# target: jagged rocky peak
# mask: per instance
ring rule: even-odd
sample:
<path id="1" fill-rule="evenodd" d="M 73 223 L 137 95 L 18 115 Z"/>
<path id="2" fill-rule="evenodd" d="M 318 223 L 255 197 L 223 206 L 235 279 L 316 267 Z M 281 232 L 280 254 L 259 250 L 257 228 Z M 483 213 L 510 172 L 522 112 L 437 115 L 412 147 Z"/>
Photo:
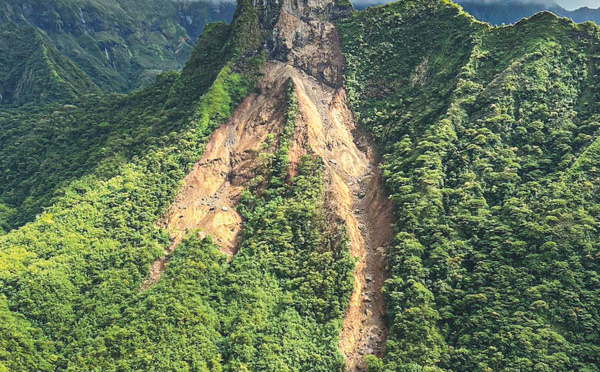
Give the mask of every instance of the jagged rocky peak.
<path id="1" fill-rule="evenodd" d="M 281 11 L 293 16 L 306 20 L 311 19 L 315 19 L 329 20 L 336 16 L 342 9 L 346 9 L 351 4 L 345 5 L 341 5 L 335 0 L 252 0 L 252 5 L 260 10 L 261 18 L 261 26 L 265 29 L 272 29 L 277 22 Z"/>
<path id="2" fill-rule="evenodd" d="M 347 16 L 352 10 L 352 5 L 348 3 L 341 3 L 335 0 L 253 0 L 253 5 L 259 9 L 259 18 L 260 26 L 268 35 L 265 45 L 269 52 L 272 59 L 288 63 L 316 78 L 320 81 L 333 87 L 338 87 L 342 85 L 342 70 L 343 60 L 340 41 L 337 31 L 332 21 Z"/>

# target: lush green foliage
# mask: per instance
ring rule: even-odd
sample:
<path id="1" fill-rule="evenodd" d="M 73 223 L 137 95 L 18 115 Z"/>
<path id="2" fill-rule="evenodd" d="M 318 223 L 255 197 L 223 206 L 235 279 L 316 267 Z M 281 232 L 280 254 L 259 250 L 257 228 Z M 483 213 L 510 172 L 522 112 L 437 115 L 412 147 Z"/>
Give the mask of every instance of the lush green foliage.
<path id="1" fill-rule="evenodd" d="M 73 99 L 82 94 L 98 93 L 99 89 L 81 69 L 68 59 L 63 56 L 44 36 L 32 28 L 16 28 L 14 24 L 9 24 L 0 28 L 0 104 L 22 104 L 35 101 L 38 105 L 47 101 Z"/>
<path id="2" fill-rule="evenodd" d="M 211 130 L 231 116 L 232 109 L 254 88 L 264 56 L 255 52 L 260 36 L 254 12 L 247 12 L 230 25 L 218 24 L 208 27 L 183 73 L 163 74 L 154 86 L 127 96 L 89 97 L 67 105 L 29 106 L 3 111 L 2 159 L 4 204 L 0 204 L 0 228 L 7 230 L 15 215 L 21 223 L 48 206 L 35 220 L 0 237 L 0 370 L 23 371 L 87 370 L 100 371 L 158 370 L 163 371 L 344 371 L 344 360 L 337 348 L 344 309 L 352 287 L 353 260 L 348 252 L 344 231 L 331 224 L 325 211 L 321 160 L 303 157 L 292 178 L 286 161 L 297 113 L 297 103 L 291 85 L 288 92 L 287 118 L 276 140 L 266 144 L 259 173 L 244 193 L 238 209 L 246 221 L 239 252 L 230 264 L 209 240 L 198 241 L 193 232 L 175 250 L 159 283 L 140 293 L 140 286 L 150 267 L 169 244 L 168 234 L 155 223 L 173 199 L 181 180 L 201 153 Z"/>
<path id="3" fill-rule="evenodd" d="M 370 360 L 372 371 L 599 371 L 600 362 L 600 262 L 598 188 L 598 83 L 597 48 L 600 30 L 592 24 L 575 25 L 546 12 L 512 27 L 494 28 L 479 24 L 450 2 L 413 0 L 368 10 L 339 25 L 348 62 L 347 71 L 350 96 L 361 125 L 373 134 L 385 156 L 385 178 L 398 208 L 397 239 L 389 255 L 391 275 L 385 287 L 391 333 L 384 360 Z"/>
<path id="4" fill-rule="evenodd" d="M 104 360 L 114 368 L 115 351 L 106 352 L 109 343 L 95 344 L 97 337 L 123 317 L 152 261 L 161 254 L 168 241 L 166 233 L 155 226 L 158 217 L 169 204 L 191 163 L 198 158 L 206 137 L 218 123 L 212 119 L 228 117 L 237 103 L 233 97 L 239 97 L 243 84 L 230 92 L 225 82 L 239 74 L 255 80 L 254 70 L 240 70 L 203 89 L 205 93 L 194 106 L 168 107 L 168 96 L 177 77 L 172 74 L 160 79 L 154 87 L 127 97 L 108 97 L 105 106 L 83 102 L 81 107 L 52 105 L 45 108 L 26 108 L 21 117 L 30 116 L 30 126 L 14 124 L 10 128 L 17 133 L 6 136 L 6 143 L 16 143 L 5 151 L 7 182 L 21 188 L 17 196 L 25 205 L 20 218 L 24 219 L 44 202 L 36 205 L 38 197 L 48 201 L 59 191 L 53 205 L 33 222 L 2 237 L 0 255 L 0 290 L 2 294 L 2 317 L 11 320 L 8 332 L 1 332 L 2 355 L 0 360 L 11 370 L 54 370 L 58 368 L 92 369 Z M 24 169 L 12 166 L 15 159 L 21 165 L 19 157 L 11 159 L 11 151 L 28 155 L 32 164 Z M 24 138 L 40 148 L 32 152 L 19 144 Z M 195 120 L 194 111 L 207 112 L 209 121 Z M 55 163 L 53 171 L 46 172 L 44 166 Z M 83 154 L 79 157 L 72 152 L 78 146 Z M 3 207 L 3 218 L 11 210 Z M 55 130 L 64 123 L 64 132 Z M 230 106 L 220 104 L 225 97 Z M 47 191 L 42 187 L 47 181 L 50 187 Z M 216 95 L 215 89 L 228 96 Z M 8 186 L 4 191 L 10 194 L 12 190 Z M 5 117 L 15 118 L 10 111 Z M 38 110 L 34 116 L 28 110 Z M 22 129 L 30 133 L 23 137 Z M 206 46 L 198 43 L 198 50 Z M 254 85 L 247 82 L 246 89 Z"/>
<path id="5" fill-rule="evenodd" d="M 49 206 L 54 198 L 62 194 L 71 181 L 91 173 L 104 179 L 115 175 L 122 163 L 131 160 L 133 156 L 143 153 L 152 147 L 161 146 L 170 133 L 180 131 L 185 113 L 182 109 L 165 109 L 164 103 L 168 97 L 170 87 L 176 78 L 176 74 L 162 76 L 157 84 L 150 89 L 127 96 L 96 96 L 74 101 L 70 105 L 52 104 L 42 107 L 30 105 L 19 109 L 0 110 L 0 140 L 2 144 L 0 151 L 0 200 L 16 209 L 18 213 L 10 224 L 14 227 L 19 226 L 33 218 L 44 207 Z"/>
<path id="6" fill-rule="evenodd" d="M 227 327 L 225 366 L 227 371 L 345 371 L 345 362 L 338 348 L 341 321 L 352 286 L 353 259 L 349 255 L 344 232 L 330 226 L 324 214 L 321 162 L 304 157 L 298 168 L 297 176 L 285 183 L 269 180 L 277 174 L 260 175 L 255 181 L 256 186 L 244 194 L 240 210 L 245 219 L 241 250 L 236 256 L 224 278 L 222 287 L 224 320 Z"/>
<path id="7" fill-rule="evenodd" d="M 215 21 L 230 21 L 235 9 L 235 2 L 216 3 L 211 1 L 183 2 L 172 0 L 5 0 L 0 5 L 0 22 L 10 31 L 3 31 L 0 37 L 0 83 L 2 87 L 3 103 L 21 104 L 28 102 L 40 103 L 40 93 L 44 99 L 58 98 L 49 96 L 69 92 L 65 87 L 45 86 L 57 79 L 53 76 L 47 76 L 45 65 L 49 59 L 49 67 L 57 70 L 59 77 L 67 87 L 91 83 L 106 92 L 123 92 L 152 84 L 157 74 L 164 71 L 178 70 L 185 64 L 193 49 L 193 45 L 207 23 Z M 48 57 L 42 58 L 39 36 L 33 37 L 30 29 L 34 29 L 45 36 L 44 47 L 49 50 Z M 29 74 L 5 77 L 2 70 L 23 70 L 25 65 Z M 59 69 L 64 67 L 79 74 L 85 73 L 87 77 L 67 76 Z M 27 85 L 13 86 L 19 78 Z"/>
<path id="8" fill-rule="evenodd" d="M 287 119 L 265 144 L 257 174 L 243 193 L 238 209 L 245 221 L 238 253 L 230 264 L 210 240 L 198 240 L 192 231 L 175 250 L 159 283 L 140 293 L 140 285 L 169 243 L 168 234 L 156 225 L 213 129 L 230 117 L 233 109 L 255 86 L 264 57 L 258 11 L 246 0 L 241 2 L 232 25 L 220 23 L 208 26 L 182 72 L 162 74 L 153 86 L 130 95 L 88 96 L 64 104 L 29 105 L 0 112 L 0 371 L 61 370 L 126 371 L 131 370 L 217 371 L 344 371 L 345 365 L 338 348 L 341 320 L 352 286 L 353 261 L 348 252 L 346 234 L 326 211 L 321 161 L 306 155 L 292 173 L 287 160 L 298 108 L 291 82 L 287 93 Z M 511 27 L 495 28 L 479 23 L 448 1 L 409 0 L 359 13 L 338 24 L 347 60 L 346 73 L 350 101 L 361 126 L 372 134 L 385 158 L 384 175 L 397 208 L 397 237 L 389 253 L 390 278 L 385 285 L 390 334 L 384 359 L 369 358 L 370 371 L 600 371 L 600 279 L 599 204 L 600 108 L 599 29 L 592 24 L 576 25 L 545 13 Z M 17 55 L 36 57 L 0 70 L 4 79 L 33 82 L 35 98 L 53 90 L 69 98 L 96 88 L 38 32 L 29 30 L 37 42 L 2 58 L 18 61 Z M 119 13 L 116 3 L 91 1 L 92 6 Z M 78 16 L 79 2 L 72 0 L 64 12 Z M 49 25 L 66 18 L 44 13 Z M 45 71 L 36 81 L 28 71 Z"/>
<path id="9" fill-rule="evenodd" d="M 16 227 L 30 220 L 44 207 L 51 205 L 53 199 L 60 195 L 71 181 L 91 173 L 104 179 L 114 176 L 121 164 L 145 153 L 152 148 L 159 148 L 180 135 L 187 125 L 186 121 L 193 121 L 197 131 L 204 133 L 230 116 L 231 109 L 253 86 L 262 57 L 258 54 L 233 70 L 225 64 L 235 54 L 225 52 L 225 44 L 230 35 L 229 26 L 222 23 L 211 26 L 200 38 L 188 64 L 180 74 L 173 73 L 163 74 L 151 88 L 125 96 L 91 96 L 76 100 L 67 105 L 55 103 L 45 106 L 28 105 L 17 109 L 0 110 L 0 170 L 0 201 L 18 212 L 9 225 Z M 194 106 L 204 93 L 203 104 Z"/>

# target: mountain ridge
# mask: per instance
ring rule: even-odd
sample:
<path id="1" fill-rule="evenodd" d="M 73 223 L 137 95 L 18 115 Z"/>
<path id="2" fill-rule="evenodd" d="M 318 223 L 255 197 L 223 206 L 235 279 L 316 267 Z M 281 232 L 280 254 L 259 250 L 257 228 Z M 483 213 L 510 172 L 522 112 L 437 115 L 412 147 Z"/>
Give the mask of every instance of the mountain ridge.
<path id="1" fill-rule="evenodd" d="M 231 19 L 235 6 L 229 3 L 221 5 L 212 2 L 156 0 L 142 4 L 131 0 L 117 0 L 84 2 L 77 0 L 54 0 L 46 2 L 7 0 L 0 4 L 0 21 L 6 23 L 11 22 L 21 28 L 33 27 L 45 37 L 62 56 L 87 74 L 94 84 L 107 93 L 129 91 L 152 83 L 157 73 L 181 68 L 190 55 L 194 44 L 205 24 L 215 21 Z M 6 61 L 8 65 L 19 61 Z"/>
<path id="2" fill-rule="evenodd" d="M 217 23 L 205 28 L 182 72 L 161 73 L 153 86 L 125 95 L 85 96 L 71 102 L 0 110 L 1 228 L 20 218 L 0 239 L 0 366 L 14 370 L 86 370 L 315 371 L 428 372 L 507 371 L 599 371 L 600 272 L 598 163 L 600 135 L 599 27 L 541 13 L 510 26 L 494 27 L 474 19 L 458 5 L 445 0 L 409 0 L 352 13 L 347 1 L 311 0 L 306 2 L 241 0 L 231 24 Z"/>
<path id="3" fill-rule="evenodd" d="M 511 1 L 491 2 L 483 3 L 476 1 L 463 0 L 458 2 L 465 10 L 476 18 L 482 21 L 488 22 L 494 25 L 511 24 L 519 21 L 524 18 L 528 18 L 537 13 L 543 11 L 549 11 L 561 17 L 566 17 L 577 23 L 581 23 L 591 21 L 600 24 L 600 9 L 593 9 L 586 7 L 579 8 L 574 10 L 568 10 L 558 4 L 554 1 L 533 1 L 524 3 L 519 1 Z"/>
<path id="4" fill-rule="evenodd" d="M 74 99 L 77 95 L 100 93 L 100 89 L 96 86 L 86 74 L 68 59 L 63 56 L 44 36 L 33 28 L 17 29 L 15 25 L 9 25 L 0 28 L 0 46 L 2 54 L 2 59 L 0 75 L 0 104 L 22 104 L 34 101 L 41 103 L 56 100 L 65 100 Z M 19 61 L 15 65 L 14 61 Z"/>

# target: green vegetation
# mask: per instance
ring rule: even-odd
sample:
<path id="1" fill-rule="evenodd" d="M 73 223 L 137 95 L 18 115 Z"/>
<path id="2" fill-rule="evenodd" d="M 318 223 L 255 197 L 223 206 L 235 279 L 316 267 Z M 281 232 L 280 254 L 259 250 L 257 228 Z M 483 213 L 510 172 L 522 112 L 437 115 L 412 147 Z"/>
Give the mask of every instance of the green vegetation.
<path id="1" fill-rule="evenodd" d="M 30 102 L 35 102 L 39 104 L 55 100 L 64 100 L 73 99 L 84 94 L 99 93 L 99 88 L 91 81 L 89 77 L 68 59 L 63 56 L 44 36 L 32 28 L 18 29 L 13 23 L 0 28 L 0 104 L 14 104 L 18 105 Z"/>
<path id="2" fill-rule="evenodd" d="M 370 358 L 371 371 L 600 371 L 600 266 L 598 176 L 599 146 L 597 45 L 600 41 L 600 28 L 591 24 L 576 25 L 545 12 L 511 27 L 495 28 L 480 24 L 449 2 L 413 0 L 367 10 L 339 24 L 347 62 L 347 80 L 350 97 L 361 126 L 372 133 L 385 157 L 384 175 L 398 209 L 397 238 L 389 254 L 390 278 L 384 286 L 391 332 L 384 359 Z"/>
<path id="3" fill-rule="evenodd" d="M 298 108 L 292 86 L 288 90 L 287 119 L 275 144 L 262 157 L 264 165 L 243 196 L 238 209 L 246 220 L 239 252 L 230 265 L 210 240 L 197 240 L 193 231 L 175 250 L 159 283 L 142 292 L 138 291 L 151 266 L 169 244 L 168 234 L 155 223 L 172 201 L 185 174 L 202 153 L 204 143 L 216 126 L 230 117 L 233 109 L 255 86 L 265 55 L 257 52 L 261 37 L 254 12 L 248 11 L 230 25 L 218 24 L 207 27 L 183 73 L 162 74 L 153 86 L 130 95 L 86 97 L 66 105 L 54 103 L 41 107 L 30 105 L 2 111 L 1 165 L 3 170 L 0 228 L 8 233 L 0 237 L 0 368 L 12 371 L 92 370 L 97 371 L 159 370 L 164 371 L 344 371 L 344 360 L 337 348 L 343 313 L 352 287 L 353 259 L 349 256 L 344 232 L 331 223 L 325 209 L 321 160 L 304 156 L 291 178 L 286 160 Z M 17 228 L 42 210 L 35 220 Z"/>
<path id="4" fill-rule="evenodd" d="M 91 96 L 76 100 L 67 105 L 55 103 L 44 106 L 27 105 L 21 108 L 0 110 L 0 166 L 3 171 L 0 176 L 0 202 L 18 211 L 10 223 L 13 228 L 31 220 L 45 207 L 50 206 L 57 197 L 62 195 L 71 182 L 89 173 L 104 180 L 117 175 L 121 165 L 147 153 L 151 150 L 179 146 L 181 152 L 194 145 L 186 143 L 196 136 L 201 139 L 212 131 L 215 126 L 230 116 L 232 108 L 252 89 L 263 57 L 259 54 L 234 70 L 225 63 L 234 56 L 224 45 L 230 34 L 228 25 L 217 24 L 201 36 L 188 64 L 181 74 L 171 73 L 163 74 L 152 87 L 126 96 Z M 183 154 L 178 162 L 184 167 L 196 158 L 191 154 Z M 183 145 L 173 145 L 174 141 L 182 141 Z M 202 95 L 201 104 L 197 103 Z"/>
<path id="5" fill-rule="evenodd" d="M 235 8 L 235 3 L 218 4 L 210 1 L 195 1 L 190 3 L 170 0 L 46 0 L 42 2 L 35 0 L 4 0 L 0 6 L 0 21 L 4 26 L 0 32 L 0 85 L 3 98 L 0 103 L 20 105 L 29 102 L 37 103 L 58 99 L 71 99 L 82 94 L 97 91 L 98 87 L 105 92 L 123 92 L 151 85 L 159 72 L 182 69 L 193 50 L 193 45 L 207 23 L 215 21 L 230 21 Z M 41 48 L 48 49 L 48 55 Z"/>
<path id="6" fill-rule="evenodd" d="M 352 287 L 353 258 L 349 255 L 345 232 L 329 222 L 325 210 L 321 159 L 304 156 L 296 170 L 297 174 L 290 179 L 287 158 L 298 108 L 291 80 L 288 86 L 287 117 L 273 155 L 264 154 L 261 171 L 244 192 L 238 209 L 245 221 L 241 248 L 224 277 L 222 287 L 216 290 L 223 293 L 222 321 L 227 325 L 225 371 L 345 371 L 345 362 L 337 347 L 341 330 L 341 321 Z"/>
<path id="7" fill-rule="evenodd" d="M 197 88 L 205 93 L 193 106 L 167 107 L 168 97 L 178 77 L 174 73 L 161 77 L 153 87 L 126 97 L 104 97 L 106 107 L 86 101 L 67 106 L 25 107 L 17 111 L 19 118 L 10 110 L 2 122 L 16 133 L 7 136 L 3 143 L 15 143 L 3 148 L 5 185 L 4 193 L 11 194 L 13 185 L 18 193 L 7 197 L 22 201 L 15 204 L 20 220 L 25 220 L 42 206 L 53 204 L 33 222 L 2 237 L 0 243 L 0 293 L 3 325 L 7 330 L 0 333 L 0 361 L 11 370 L 50 370 L 72 368 L 92 369 L 103 364 L 118 368 L 112 361 L 120 358 L 116 350 L 110 350 L 110 345 L 125 334 L 114 335 L 110 330 L 135 300 L 141 280 L 147 275 L 150 263 L 161 254 L 168 241 L 167 234 L 155 226 L 157 219 L 173 198 L 179 183 L 193 162 L 200 156 L 205 139 L 219 122 L 211 122 L 198 126 L 192 114 L 196 110 L 208 113 L 209 119 L 227 117 L 238 102 L 228 96 L 230 106 L 223 106 L 211 91 L 211 85 Z M 255 71 L 237 69 L 236 74 L 255 80 Z M 98 338 L 106 333 L 112 338 L 110 342 Z M 198 43 L 198 53 L 203 53 L 204 43 Z M 76 148 L 82 151 L 80 157 L 72 152 Z M 11 209 L 3 207 L 3 218 Z M 239 88 L 231 93 L 239 98 Z M 45 133 L 56 137 L 46 138 Z"/>
<path id="8" fill-rule="evenodd" d="M 45 207 L 50 206 L 55 198 L 62 195 L 71 182 L 87 174 L 91 174 L 102 179 L 107 179 L 117 174 L 122 164 L 152 148 L 162 146 L 181 129 L 184 111 L 176 109 L 165 110 L 164 104 L 176 75 L 163 75 L 154 87 L 127 97 L 117 96 L 94 96 L 75 101 L 68 105 L 56 104 L 40 107 L 31 105 L 18 109 L 0 110 L 0 140 L 3 145 L 0 151 L 0 163 L 3 170 L 0 177 L 0 200 L 18 211 L 11 223 L 13 228 L 31 220 Z"/>
<path id="9" fill-rule="evenodd" d="M 296 121 L 298 117 L 298 105 L 297 98 L 294 91 L 294 85 L 291 79 L 288 83 L 287 98 L 287 110 L 286 121 L 279 139 L 279 145 L 269 166 L 275 176 L 272 181 L 282 184 L 286 179 L 289 168 L 289 161 L 288 156 L 294 133 Z"/>
<path id="10" fill-rule="evenodd" d="M 268 183 L 263 193 L 258 181 L 255 189 L 244 194 L 240 209 L 245 219 L 241 250 L 236 256 L 224 278 L 222 289 L 223 297 L 223 318 L 228 330 L 224 343 L 226 347 L 225 371 L 343 371 L 345 367 L 343 358 L 337 347 L 343 314 L 352 286 L 351 276 L 354 263 L 348 252 L 344 232 L 330 228 L 323 211 L 323 192 L 320 161 L 304 158 L 298 168 L 298 174 L 286 184 L 270 182 L 268 176 L 258 178 Z"/>
<path id="11" fill-rule="evenodd" d="M 338 347 L 342 319 L 352 288 L 354 261 L 349 253 L 347 233 L 325 207 L 327 194 L 321 159 L 307 155 L 291 170 L 288 158 L 299 110 L 292 81 L 288 82 L 286 117 L 277 133 L 271 133 L 258 156 L 259 164 L 237 207 L 244 220 L 238 253 L 229 264 L 216 245 L 191 230 L 170 257 L 159 283 L 141 292 L 139 287 L 170 243 L 167 231 L 156 226 L 214 129 L 231 117 L 234 108 L 255 89 L 267 55 L 262 46 L 268 36 L 258 22 L 273 9 L 268 3 L 262 15 L 248 0 L 241 1 L 231 24 L 217 23 L 207 26 L 181 72 L 160 73 L 154 84 L 133 93 L 102 95 L 99 90 L 131 89 L 150 68 L 143 61 L 161 60 L 156 70 L 171 69 L 170 42 L 186 34 L 170 11 L 184 6 L 150 1 L 145 13 L 135 15 L 136 1 L 54 1 L 17 8 L 14 21 L 4 4 L 0 16 L 19 24 L 0 30 L 0 78 L 5 106 L 0 113 L 0 371 L 296 371 L 343 372 L 346 366 Z M 368 357 L 370 372 L 457 371 L 569 371 L 600 372 L 600 168 L 600 28 L 592 24 L 576 25 L 545 12 L 511 27 L 494 27 L 478 22 L 447 0 L 408 0 L 354 14 L 338 24 L 345 54 L 348 95 L 360 126 L 373 136 L 384 159 L 384 176 L 396 207 L 396 238 L 389 252 L 389 278 L 384 287 L 390 332 L 384 358 Z M 110 67 L 94 62 L 96 55 L 82 46 L 80 60 L 60 54 L 80 40 L 130 56 Z M 126 19 L 118 36 L 106 31 L 114 19 Z M 136 31 L 160 29 L 137 46 Z M 101 15 L 94 21 L 81 21 L 80 8 L 84 18 L 97 8 Z M 141 18 L 157 21 L 136 28 Z M 147 46 L 166 48 L 169 57 Z M 121 70 L 118 63 L 141 62 Z M 32 13 L 28 6 L 44 8 Z"/>

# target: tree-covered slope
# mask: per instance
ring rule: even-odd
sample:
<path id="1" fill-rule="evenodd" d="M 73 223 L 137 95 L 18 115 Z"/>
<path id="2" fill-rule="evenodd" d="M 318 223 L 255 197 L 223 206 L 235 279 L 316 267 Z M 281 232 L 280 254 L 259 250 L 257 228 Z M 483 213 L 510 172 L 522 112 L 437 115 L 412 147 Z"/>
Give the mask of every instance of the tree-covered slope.
<path id="1" fill-rule="evenodd" d="M 378 176 L 373 171 L 345 181 L 333 171 L 358 165 L 348 149 L 354 127 L 340 79 L 339 37 L 344 50 L 347 97 L 360 127 L 372 136 L 383 158 L 383 175 L 395 206 L 395 241 L 387 251 L 388 269 L 384 288 L 389 332 L 384 358 L 369 357 L 370 372 L 415 371 L 600 371 L 600 278 L 599 203 L 600 109 L 599 28 L 591 23 L 578 25 L 545 12 L 509 27 L 493 27 L 478 21 L 447 0 L 406 0 L 356 13 L 338 21 L 339 35 L 326 18 L 346 16 L 348 3 L 320 1 L 314 3 L 241 1 L 231 24 L 216 23 L 206 27 L 181 72 L 162 73 L 153 85 L 130 94 L 84 95 L 96 90 L 82 72 L 117 83 L 122 75 L 95 74 L 60 57 L 60 40 L 97 40 L 112 24 L 89 24 L 91 9 L 134 19 L 132 27 L 172 8 L 148 6 L 148 13 L 136 15 L 137 1 L 72 1 L 38 12 L 35 22 L 25 16 L 31 8 L 5 8 L 14 22 L 39 28 L 6 29 L 7 35 L 31 32 L 37 43 L 10 52 L 42 55 L 1 71 L 5 79 L 17 79 L 31 62 L 50 78 L 37 80 L 36 100 L 43 90 L 65 93 L 69 102 L 0 109 L 0 371 L 296 371 L 341 372 L 347 369 L 340 343 L 346 309 L 355 284 L 375 280 L 354 269 L 365 264 L 351 257 L 351 241 L 381 218 L 364 212 L 364 201 L 376 200 L 364 186 Z M 225 256 L 211 239 L 199 239 L 197 230 L 183 231 L 180 244 L 165 226 L 165 215 L 184 220 L 184 210 L 169 208 L 181 189 L 203 185 L 181 183 L 212 143 L 211 133 L 221 135 L 223 147 L 233 147 L 235 130 L 212 133 L 219 125 L 239 122 L 244 129 L 243 140 L 257 145 L 258 131 L 271 128 L 256 149 L 226 154 L 227 167 L 207 167 L 240 191 L 234 207 L 243 221 L 234 257 Z M 355 319 L 358 336 L 371 331 L 364 324 L 373 315 L 369 293 L 357 292 L 362 316 Z M 349 215 L 364 213 L 350 232 L 338 210 L 342 199 Z M 167 24 L 142 24 L 164 36 Z M 228 207 L 204 205 L 214 215 Z M 236 175 L 232 164 L 251 164 Z M 164 264 L 153 283 L 154 264 Z M 377 336 L 386 339 L 388 331 L 383 324 Z M 377 351 L 360 349 L 358 359 Z M 324 161 L 327 150 L 340 156 Z M 382 244 L 364 247 L 383 252 Z M 332 136 L 338 126 L 348 131 Z M 199 198 L 183 206 L 206 202 Z"/>
<path id="2" fill-rule="evenodd" d="M 13 130 L 23 130 L 30 133 L 15 137 L 39 143 L 35 156 L 48 156 L 48 160 L 31 158 L 34 179 L 52 184 L 66 183 L 62 194 L 46 212 L 35 221 L 2 237 L 0 253 L 1 300 L 0 365 L 12 371 L 51 370 L 70 368 L 96 370 L 132 368 L 143 371 L 157 364 L 164 370 L 181 369 L 190 364 L 199 369 L 217 370 L 218 358 L 214 344 L 203 349 L 200 343 L 215 339 L 215 323 L 206 320 L 211 311 L 206 305 L 195 306 L 199 296 L 188 292 L 215 274 L 222 259 L 208 243 L 193 243 L 190 258 L 212 257 L 206 274 L 194 271 L 187 280 L 195 283 L 172 288 L 164 281 L 169 296 L 161 297 L 160 311 L 156 309 L 156 298 L 150 293 L 138 294 L 139 285 L 148 272 L 149 264 L 161 254 L 169 239 L 155 225 L 159 215 L 168 205 L 186 171 L 201 151 L 205 136 L 218 121 L 228 116 L 230 107 L 224 107 L 213 95 L 215 85 L 222 87 L 223 81 L 215 82 L 215 70 L 203 70 L 207 77 L 204 83 L 196 86 L 204 98 L 183 107 L 167 104 L 178 74 L 163 75 L 154 86 L 127 97 L 109 97 L 99 106 L 83 101 L 79 107 L 53 105 L 39 109 L 34 115 L 23 113 L 30 121 L 28 126 L 15 125 Z M 161 333 L 155 331 L 166 311 L 165 307 L 181 307 L 166 298 L 188 300 L 184 312 L 175 323 L 160 325 Z M 188 319 L 193 338 L 182 334 L 175 340 L 168 331 L 184 320 L 181 316 Z M 151 358 L 167 351 L 154 348 L 155 338 L 172 338 L 155 347 L 172 347 L 182 358 Z M 67 160 L 56 165 L 54 172 L 44 173 L 44 163 L 51 164 L 63 157 L 75 162 L 74 170 Z M 67 122 L 57 142 L 38 133 L 56 133 L 56 126 Z M 219 50 L 206 50 L 201 38 L 196 53 L 203 55 Z M 79 158 L 72 156 L 76 146 L 87 147 Z M 209 113 L 208 120 L 194 116 L 196 110 Z M 17 177 L 31 177 L 27 172 L 15 167 Z M 224 25 L 212 28 L 205 37 L 221 28 L 230 28 Z M 186 352 L 186 345 L 194 345 L 194 351 Z M 228 60 L 221 59 L 219 68 L 224 67 Z M 186 276 L 177 276 L 178 283 Z"/>
<path id="3" fill-rule="evenodd" d="M 499 28 L 482 25 L 448 1 L 414 1 L 369 9 L 339 24 L 347 62 L 347 84 L 359 124 L 374 135 L 385 157 L 384 173 L 398 210 L 397 239 L 389 254 L 390 278 L 385 286 L 390 334 L 384 359 L 370 361 L 374 371 L 598 371 L 600 350 L 600 262 L 597 151 L 599 141 L 597 48 L 600 28 L 590 23 L 578 25 L 544 12 L 514 26 Z"/>
<path id="4" fill-rule="evenodd" d="M 116 95 L 98 95 L 70 100 L 71 104 L 54 103 L 46 105 L 30 105 L 23 107 L 0 110 L 0 165 L 2 172 L 0 179 L 0 202 L 17 211 L 9 223 L 13 228 L 31 220 L 57 196 L 61 194 L 69 183 L 86 174 L 112 175 L 120 163 L 148 151 L 149 140 L 153 141 L 172 132 L 185 113 L 212 84 L 229 54 L 225 46 L 229 33 L 229 27 L 222 23 L 213 25 L 197 42 L 197 47 L 182 75 L 168 74 L 162 77 L 149 89 L 126 96 Z M 59 85 L 54 91 L 58 93 L 66 91 Z M 182 99 L 189 91 L 194 92 L 189 98 Z M 187 91 L 181 92 L 181 85 L 186 85 Z"/>
<path id="5" fill-rule="evenodd" d="M 208 136 L 216 126 L 226 121 L 242 98 L 252 92 L 265 57 L 261 51 L 263 32 L 258 28 L 258 11 L 244 1 L 231 26 L 220 23 L 207 28 L 183 72 L 161 75 L 156 84 L 133 94 L 104 97 L 97 105 L 85 99 L 66 106 L 56 104 L 2 113 L 12 121 L 11 149 L 5 156 L 17 151 L 32 159 L 17 165 L 34 164 L 24 170 L 12 164 L 20 158 L 6 159 L 8 191 L 20 189 L 30 205 L 42 197 L 51 205 L 33 221 L 0 237 L 0 369 L 14 371 L 92 370 L 97 371 L 233 371 L 256 370 L 289 371 L 343 371 L 345 362 L 337 347 L 344 307 L 352 286 L 351 273 L 354 265 L 341 232 L 327 221 L 322 161 L 312 156 L 302 156 L 291 178 L 286 160 L 294 127 L 297 104 L 291 84 L 284 102 L 286 130 L 263 145 L 276 148 L 274 155 L 262 154 L 262 170 L 243 193 L 238 208 L 246 220 L 239 253 L 230 264 L 209 239 L 199 240 L 192 230 L 172 254 L 160 281 L 150 288 L 140 289 L 153 264 L 170 245 L 168 233 L 157 223 L 174 198 L 184 176 L 201 155 Z M 0 207 L 0 218 L 23 212 Z M 52 194 L 48 194 L 38 183 L 51 185 Z M 85 149 L 76 155 L 76 145 Z"/>
<path id="6" fill-rule="evenodd" d="M 18 105 L 30 102 L 35 102 L 39 104 L 55 100 L 68 100 L 84 94 L 99 93 L 99 89 L 84 72 L 67 58 L 62 55 L 44 36 L 32 28 L 17 29 L 13 23 L 0 28 L 0 104 L 14 104 Z"/>
<path id="7" fill-rule="evenodd" d="M 476 18 L 482 21 L 488 22 L 494 25 L 511 24 L 517 22 L 522 19 L 530 17 L 536 13 L 544 11 L 549 11 L 561 17 L 567 17 L 577 23 L 592 21 L 596 23 L 600 23 L 600 9 L 592 9 L 585 7 L 570 11 L 553 1 L 536 0 L 530 1 L 509 0 L 487 1 L 484 2 L 476 0 L 459 0 L 458 3 L 462 5 L 465 10 Z"/>
<path id="8" fill-rule="evenodd" d="M 192 2 L 164 0 L 139 1 L 135 0 L 61 0 L 41 1 L 3 0 L 0 4 L 0 24 L 26 28 L 33 27 L 44 34 L 61 53 L 87 74 L 98 87 L 107 92 L 123 92 L 151 84 L 157 73 L 181 68 L 187 60 L 200 33 L 207 23 L 215 21 L 230 21 L 236 4 L 229 2 L 220 4 L 209 1 L 196 1 Z M 16 60 L 4 62 L 20 63 Z"/>

